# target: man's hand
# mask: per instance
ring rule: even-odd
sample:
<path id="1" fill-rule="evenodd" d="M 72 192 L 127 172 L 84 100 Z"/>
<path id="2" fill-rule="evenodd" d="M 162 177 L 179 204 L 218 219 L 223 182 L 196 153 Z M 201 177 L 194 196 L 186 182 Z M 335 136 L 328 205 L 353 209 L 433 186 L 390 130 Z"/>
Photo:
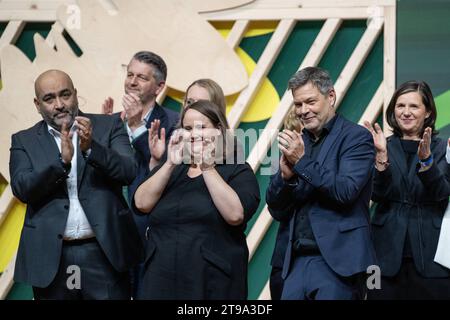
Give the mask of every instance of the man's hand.
<path id="1" fill-rule="evenodd" d="M 284 154 L 282 154 L 280 160 L 280 169 L 282 178 L 286 181 L 290 179 L 294 176 L 294 171 L 292 170 L 292 166 L 287 160 Z"/>
<path id="2" fill-rule="evenodd" d="M 278 146 L 288 162 L 292 165 L 294 165 L 304 156 L 305 150 L 304 142 L 301 133 L 297 133 L 297 132 L 286 129 L 279 133 L 278 138 L 278 142 L 279 142 Z"/>
<path id="3" fill-rule="evenodd" d="M 70 164 L 74 154 L 74 147 L 72 141 L 72 139 L 73 133 L 70 133 L 68 126 L 68 122 L 63 122 L 61 130 L 61 155 L 62 161 L 66 164 Z"/>
<path id="4" fill-rule="evenodd" d="M 112 98 L 110 97 L 109 97 L 103 102 L 102 107 L 102 114 L 111 115 L 113 114 L 113 108 L 114 102 Z"/>
<path id="5" fill-rule="evenodd" d="M 429 127 L 427 127 L 424 132 L 423 136 L 419 143 L 418 152 L 417 152 L 419 160 L 425 160 L 431 156 L 431 143 L 432 129 Z"/>
<path id="6" fill-rule="evenodd" d="M 143 115 L 143 111 L 144 107 L 139 97 L 133 93 L 123 95 L 122 104 L 125 112 L 128 125 L 132 132 L 142 125 Z"/>
<path id="7" fill-rule="evenodd" d="M 112 115 L 114 111 L 114 100 L 110 97 L 108 97 L 104 102 L 102 105 L 102 114 L 108 115 Z M 124 121 L 126 115 L 125 110 L 122 110 L 121 114 L 120 112 L 120 118 Z"/>
<path id="8" fill-rule="evenodd" d="M 149 148 L 151 156 L 154 161 L 159 162 L 161 159 L 166 149 L 165 140 L 166 142 L 165 135 L 165 128 L 162 128 L 160 133 L 160 137 L 158 137 L 158 133 L 160 126 L 160 120 L 153 120 L 150 127 L 148 130 L 149 134 L 148 139 Z"/>
<path id="9" fill-rule="evenodd" d="M 92 127 L 90 119 L 85 117 L 77 116 L 75 119 L 77 123 L 78 130 L 77 130 L 80 141 L 80 148 L 82 152 L 86 152 L 91 148 L 92 136 Z"/>

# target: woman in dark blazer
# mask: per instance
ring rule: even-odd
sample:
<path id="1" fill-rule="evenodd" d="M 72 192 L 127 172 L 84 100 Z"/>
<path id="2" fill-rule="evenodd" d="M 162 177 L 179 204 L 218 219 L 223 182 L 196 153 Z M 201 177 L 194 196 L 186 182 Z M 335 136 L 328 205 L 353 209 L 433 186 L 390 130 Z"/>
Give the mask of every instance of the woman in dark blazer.
<path id="1" fill-rule="evenodd" d="M 134 195 L 134 205 L 140 212 L 150 214 L 149 219 L 148 241 L 144 266 L 143 294 L 142 299 L 247 299 L 247 278 L 248 250 L 244 232 L 246 224 L 258 208 L 260 196 L 257 180 L 250 166 L 245 164 L 223 162 L 234 151 L 233 138 L 228 138 L 226 118 L 211 101 L 200 100 L 185 107 L 181 116 L 181 129 L 170 137 L 167 160 L 153 169 L 148 179 L 139 187 Z"/>
<path id="2" fill-rule="evenodd" d="M 372 221 L 375 247 L 381 270 L 381 290 L 369 290 L 369 299 L 450 299 L 450 270 L 433 261 L 437 246 L 443 215 L 447 206 L 450 193 L 450 168 L 445 159 L 446 142 L 437 137 L 435 129 L 436 109 L 431 91 L 426 82 L 410 81 L 401 85 L 393 95 L 386 112 L 387 121 L 393 129 L 394 134 L 386 139 L 379 125 L 375 123 L 375 129 L 366 121 L 365 126 L 372 132 L 377 153 L 376 158 L 374 186 L 372 199 L 377 205 Z"/>

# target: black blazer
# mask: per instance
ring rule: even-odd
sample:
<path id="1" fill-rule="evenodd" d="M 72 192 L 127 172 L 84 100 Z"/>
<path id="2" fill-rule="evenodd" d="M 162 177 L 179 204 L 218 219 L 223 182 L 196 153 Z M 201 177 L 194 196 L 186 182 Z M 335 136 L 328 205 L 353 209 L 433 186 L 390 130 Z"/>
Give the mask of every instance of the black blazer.
<path id="1" fill-rule="evenodd" d="M 446 142 L 436 137 L 432 138 L 431 150 L 434 158 L 433 166 L 427 171 L 418 173 L 418 159 L 416 155 L 411 167 L 407 168 L 407 161 L 398 136 L 392 136 L 387 139 L 388 156 L 390 164 L 388 168 L 382 172 L 375 171 L 374 188 L 372 198 L 378 204 L 372 221 L 375 247 L 382 274 L 386 276 L 393 276 L 399 272 L 402 261 L 406 232 L 408 232 L 412 249 L 413 258 L 418 272 L 425 277 L 446 277 L 450 275 L 449 270 L 433 261 L 437 246 L 443 215 L 446 209 L 450 192 L 450 167 L 445 160 Z"/>
<path id="2" fill-rule="evenodd" d="M 64 232 L 69 210 L 69 202 L 64 169 L 61 164 L 58 147 L 54 139 L 48 131 L 47 125 L 43 120 L 32 127 L 13 135 L 10 159 L 11 184 L 14 195 L 27 205 L 25 220 L 20 241 L 15 270 L 15 281 L 29 284 L 38 287 L 46 287 L 51 283 L 57 272 L 60 260 Z M 126 271 L 140 260 L 143 250 L 132 215 L 122 194 L 122 186 L 129 184 L 135 178 L 136 166 L 127 134 L 120 119 L 104 115 L 80 114 L 91 119 L 93 130 L 93 137 L 90 156 L 85 160 L 79 151 L 77 161 L 78 197 L 100 245 L 111 264 L 119 272 Z"/>

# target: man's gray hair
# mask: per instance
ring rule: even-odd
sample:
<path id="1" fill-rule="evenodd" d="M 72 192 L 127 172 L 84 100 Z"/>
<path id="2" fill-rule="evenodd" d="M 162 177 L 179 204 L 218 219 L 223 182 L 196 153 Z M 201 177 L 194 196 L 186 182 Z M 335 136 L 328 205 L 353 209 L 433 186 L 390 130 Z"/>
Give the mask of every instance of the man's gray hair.
<path id="1" fill-rule="evenodd" d="M 334 89 L 332 81 L 328 71 L 325 70 L 318 67 L 307 67 L 296 72 L 293 77 L 289 80 L 288 85 L 288 89 L 293 91 L 300 87 L 305 85 L 310 82 L 317 88 L 318 88 L 322 95 L 328 94 L 330 90 Z"/>
<path id="2" fill-rule="evenodd" d="M 148 51 L 140 51 L 135 54 L 132 59 L 136 60 L 140 62 L 145 63 L 153 67 L 153 76 L 157 82 L 165 82 L 167 75 L 167 68 L 166 64 L 162 58 L 158 55 L 152 52 Z"/>

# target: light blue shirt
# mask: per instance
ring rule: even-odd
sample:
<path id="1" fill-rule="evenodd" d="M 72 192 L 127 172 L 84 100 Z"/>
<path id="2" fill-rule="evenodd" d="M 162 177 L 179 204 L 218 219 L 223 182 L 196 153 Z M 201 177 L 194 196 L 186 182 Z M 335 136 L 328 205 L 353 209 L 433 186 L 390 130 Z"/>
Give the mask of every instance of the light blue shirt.
<path id="1" fill-rule="evenodd" d="M 141 126 L 137 128 L 134 132 L 129 128 L 127 120 L 125 123 L 126 123 L 126 127 L 130 141 L 131 142 L 143 134 L 148 130 L 146 126 L 148 122 L 150 117 L 153 110 L 153 107 L 149 109 L 149 110 L 143 119 Z"/>

